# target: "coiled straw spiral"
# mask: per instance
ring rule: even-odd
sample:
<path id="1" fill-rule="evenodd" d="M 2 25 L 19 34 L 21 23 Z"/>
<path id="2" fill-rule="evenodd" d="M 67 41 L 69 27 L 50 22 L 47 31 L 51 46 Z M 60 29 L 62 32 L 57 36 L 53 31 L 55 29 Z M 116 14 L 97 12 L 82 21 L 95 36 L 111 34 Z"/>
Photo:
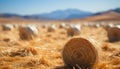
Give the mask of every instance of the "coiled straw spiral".
<path id="1" fill-rule="evenodd" d="M 69 40 L 64 47 L 63 50 L 62 54 L 63 58 L 65 64 L 70 67 L 75 66 L 75 67 L 78 66 L 83 69 L 87 69 L 85 68 L 89 69 L 90 68 L 91 69 L 97 61 L 98 59 L 98 53 L 96 48 L 92 43 L 92 42 L 84 38 L 74 38 L 70 40 Z"/>

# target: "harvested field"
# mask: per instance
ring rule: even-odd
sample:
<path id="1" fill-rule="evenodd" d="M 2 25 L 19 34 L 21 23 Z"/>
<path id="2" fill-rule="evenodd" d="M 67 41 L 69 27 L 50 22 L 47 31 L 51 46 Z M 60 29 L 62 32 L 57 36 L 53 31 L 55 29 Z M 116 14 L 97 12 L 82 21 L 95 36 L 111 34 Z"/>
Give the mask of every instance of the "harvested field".
<path id="1" fill-rule="evenodd" d="M 107 31 L 102 26 L 98 27 L 83 26 L 80 31 L 80 34 L 76 36 L 69 36 L 68 37 L 66 28 L 61 27 L 60 28 L 58 23 L 56 26 L 56 28 L 54 28 L 54 31 L 48 31 L 48 27 L 42 27 L 42 25 L 35 25 L 38 29 L 39 32 L 36 37 L 31 34 L 29 35 L 33 38 L 26 37 L 30 40 L 24 40 L 20 38 L 22 35 L 20 36 L 19 28 L 18 26 L 14 26 L 14 28 L 7 30 L 3 30 L 3 27 L 0 23 L 0 69 L 81 69 L 82 67 L 78 65 L 77 68 L 73 66 L 74 67 L 66 67 L 65 63 L 64 63 L 62 55 L 63 49 L 66 43 L 71 39 L 75 37 L 85 37 L 85 38 L 89 37 L 89 38 L 94 40 L 95 46 L 98 46 L 99 48 L 99 49 L 97 48 L 98 54 L 99 58 L 98 59 L 99 61 L 91 68 L 94 69 L 120 69 L 120 41 L 113 42 L 109 42 L 107 34 Z M 87 53 L 90 51 L 88 50 L 87 50 L 83 53 Z M 25 33 L 28 35 L 30 34 L 29 33 Z M 92 52 L 93 57 L 95 56 Z M 91 56 L 89 57 L 93 60 Z M 21 26 L 20 24 L 19 26 Z M 34 32 L 33 33 L 34 35 Z"/>

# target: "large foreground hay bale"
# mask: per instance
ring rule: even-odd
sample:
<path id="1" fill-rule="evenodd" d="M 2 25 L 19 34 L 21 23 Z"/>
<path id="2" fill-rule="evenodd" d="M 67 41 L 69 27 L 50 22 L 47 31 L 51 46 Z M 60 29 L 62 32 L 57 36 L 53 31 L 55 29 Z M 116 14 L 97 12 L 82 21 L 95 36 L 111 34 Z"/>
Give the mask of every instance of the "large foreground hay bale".
<path id="1" fill-rule="evenodd" d="M 86 69 L 89 68 L 87 69 L 91 68 L 97 63 L 98 59 L 98 52 L 96 48 L 92 42 L 91 40 L 88 40 L 84 38 L 74 38 L 70 40 L 69 40 L 64 47 L 62 54 L 63 58 L 64 61 L 66 65 L 70 67 L 74 66 L 77 67 L 75 66 L 82 68 L 82 69 Z"/>
<path id="2" fill-rule="evenodd" d="M 108 28 L 107 31 L 108 40 L 111 42 L 119 41 L 120 39 L 120 28 L 118 27 L 110 27 L 112 28 Z"/>

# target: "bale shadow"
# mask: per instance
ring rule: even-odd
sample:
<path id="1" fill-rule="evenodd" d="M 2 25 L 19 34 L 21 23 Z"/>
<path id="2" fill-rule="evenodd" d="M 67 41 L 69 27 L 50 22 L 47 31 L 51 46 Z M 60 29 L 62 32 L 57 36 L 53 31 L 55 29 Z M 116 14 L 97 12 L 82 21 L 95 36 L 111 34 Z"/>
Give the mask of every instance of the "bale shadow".
<path id="1" fill-rule="evenodd" d="M 72 69 L 72 68 L 65 66 L 59 66 L 55 67 L 55 69 Z"/>

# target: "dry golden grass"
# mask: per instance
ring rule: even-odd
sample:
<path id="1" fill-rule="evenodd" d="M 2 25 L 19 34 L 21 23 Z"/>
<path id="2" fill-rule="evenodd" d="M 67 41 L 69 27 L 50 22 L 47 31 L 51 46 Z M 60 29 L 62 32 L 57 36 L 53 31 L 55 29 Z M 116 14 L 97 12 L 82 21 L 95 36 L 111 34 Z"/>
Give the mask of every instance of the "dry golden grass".
<path id="1" fill-rule="evenodd" d="M 64 61 L 63 63 L 61 52 L 62 54 L 62 50 L 67 41 L 73 37 L 68 37 L 67 34 L 66 30 L 63 28 L 58 28 L 53 32 L 48 32 L 46 28 L 39 27 L 39 32 L 41 33 L 37 36 L 33 38 L 35 39 L 29 40 L 21 40 L 19 36 L 19 33 L 17 28 L 15 28 L 10 31 L 3 31 L 1 25 L 0 26 L 0 69 L 76 69 L 73 67 L 74 68 L 69 68 L 64 66 Z M 83 27 L 80 35 L 78 36 L 83 36 L 92 38 L 92 39 L 96 40 L 96 41 L 98 45 L 102 50 L 102 51 L 100 54 L 99 62 L 95 67 L 95 69 L 120 69 L 120 41 L 112 43 L 108 42 L 107 33 L 102 27 L 96 28 L 87 27 Z"/>

